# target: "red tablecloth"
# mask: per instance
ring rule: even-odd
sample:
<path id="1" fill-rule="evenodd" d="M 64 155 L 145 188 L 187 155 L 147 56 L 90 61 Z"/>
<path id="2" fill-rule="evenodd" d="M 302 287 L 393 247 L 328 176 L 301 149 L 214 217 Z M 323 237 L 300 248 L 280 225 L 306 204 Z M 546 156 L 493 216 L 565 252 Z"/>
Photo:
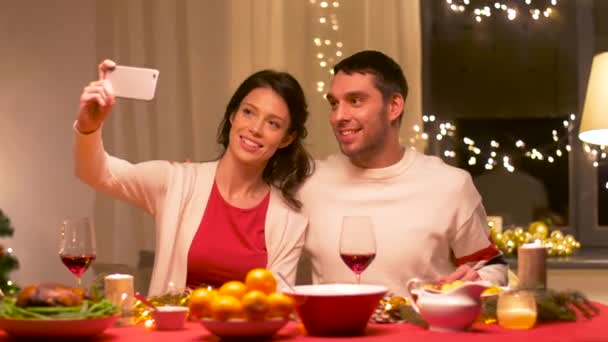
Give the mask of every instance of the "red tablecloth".
<path id="1" fill-rule="evenodd" d="M 582 318 L 575 322 L 561 323 L 548 323 L 540 324 L 529 330 L 506 330 L 495 324 L 491 325 L 475 325 L 470 332 L 450 333 L 432 332 L 410 324 L 370 324 L 364 336 L 356 337 L 357 341 L 391 342 L 396 341 L 453 342 L 464 341 L 469 342 L 482 341 L 486 342 L 519 341 L 550 342 L 556 341 L 573 342 L 608 342 L 608 305 L 597 304 L 601 311 L 599 315 L 589 320 Z M 141 325 L 125 327 L 116 327 L 106 330 L 104 334 L 97 337 L 92 341 L 160 341 L 167 342 L 190 341 L 218 341 L 219 339 L 208 332 L 202 325 L 189 321 L 185 329 L 178 331 L 157 331 L 153 329 L 148 329 Z M 296 342 L 305 341 L 335 341 L 344 340 L 344 338 L 318 337 L 302 336 L 297 323 L 289 323 L 271 340 L 279 342 L 292 341 Z M 0 341 L 8 341 L 8 337 L 3 333 L 0 337 Z"/>

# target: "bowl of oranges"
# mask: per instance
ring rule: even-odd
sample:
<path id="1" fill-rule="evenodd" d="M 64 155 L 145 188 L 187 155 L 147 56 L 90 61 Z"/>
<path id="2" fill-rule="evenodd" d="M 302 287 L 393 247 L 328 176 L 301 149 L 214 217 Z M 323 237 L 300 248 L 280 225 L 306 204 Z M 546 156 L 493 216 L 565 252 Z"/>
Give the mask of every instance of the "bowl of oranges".
<path id="1" fill-rule="evenodd" d="M 272 336 L 286 324 L 294 309 L 294 300 L 289 296 L 277 291 L 277 282 L 272 273 L 266 269 L 258 268 L 250 270 L 247 274 L 244 282 L 238 281 L 230 281 L 223 284 L 219 289 L 203 288 L 197 288 L 191 293 L 188 304 L 191 317 L 200 321 L 203 326 L 213 334 L 221 338 L 266 337 Z"/>

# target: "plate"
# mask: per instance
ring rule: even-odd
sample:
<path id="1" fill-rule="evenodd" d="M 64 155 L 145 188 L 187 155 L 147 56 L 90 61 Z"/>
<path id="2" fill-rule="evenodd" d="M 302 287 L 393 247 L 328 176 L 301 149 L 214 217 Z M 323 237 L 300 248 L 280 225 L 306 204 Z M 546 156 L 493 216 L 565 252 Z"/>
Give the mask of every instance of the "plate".
<path id="1" fill-rule="evenodd" d="M 265 338 L 270 337 L 283 328 L 289 320 L 275 319 L 254 322 L 242 320 L 219 321 L 210 319 L 204 319 L 200 322 L 207 330 L 218 337 L 227 339 L 232 338 Z"/>
<path id="2" fill-rule="evenodd" d="M 0 318 L 0 329 L 3 329 L 9 335 L 14 337 L 37 338 L 56 338 L 66 339 L 91 337 L 99 334 L 112 325 L 118 319 L 118 315 L 100 318 L 88 319 L 14 319 Z"/>

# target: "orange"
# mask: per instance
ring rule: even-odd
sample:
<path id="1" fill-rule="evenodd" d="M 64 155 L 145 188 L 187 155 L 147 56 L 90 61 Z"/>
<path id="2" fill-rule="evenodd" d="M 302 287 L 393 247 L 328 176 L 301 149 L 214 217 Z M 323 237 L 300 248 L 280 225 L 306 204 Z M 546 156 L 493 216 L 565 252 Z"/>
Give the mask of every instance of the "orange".
<path id="1" fill-rule="evenodd" d="M 245 284 L 248 291 L 258 290 L 268 295 L 276 291 L 277 282 L 273 274 L 269 270 L 262 268 L 255 268 L 248 272 L 245 280 Z"/>
<path id="2" fill-rule="evenodd" d="M 236 298 L 232 296 L 219 294 L 211 301 L 212 318 L 222 321 L 235 318 L 242 318 L 244 315 L 243 307 L 240 301 Z"/>
<path id="3" fill-rule="evenodd" d="M 282 293 L 275 292 L 270 294 L 267 298 L 269 309 L 267 315 L 268 318 L 280 317 L 281 318 L 287 319 L 293 311 L 294 307 L 294 302 L 293 298 L 287 295 Z"/>
<path id="4" fill-rule="evenodd" d="M 229 295 L 234 297 L 238 299 L 239 300 L 244 296 L 247 291 L 246 285 L 239 281 L 230 281 L 225 283 L 221 286 L 219 290 L 219 294 L 224 295 Z"/>
<path id="5" fill-rule="evenodd" d="M 266 294 L 262 292 L 257 290 L 253 290 L 246 293 L 243 297 L 241 301 L 245 314 L 246 318 L 251 321 L 257 321 L 264 320 L 267 312 L 269 308 Z"/>
<path id="6" fill-rule="evenodd" d="M 196 288 L 191 294 L 188 301 L 190 316 L 196 318 L 211 317 L 211 302 L 218 294 L 217 290 L 204 288 Z"/>

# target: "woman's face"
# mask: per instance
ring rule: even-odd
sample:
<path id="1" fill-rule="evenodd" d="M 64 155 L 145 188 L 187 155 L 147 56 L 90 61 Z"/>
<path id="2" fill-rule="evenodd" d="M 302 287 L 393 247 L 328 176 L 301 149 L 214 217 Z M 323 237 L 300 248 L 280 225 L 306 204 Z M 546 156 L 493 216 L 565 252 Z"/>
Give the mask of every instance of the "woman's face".
<path id="1" fill-rule="evenodd" d="M 239 160 L 252 165 L 259 164 L 262 168 L 278 149 L 288 146 L 293 141 L 295 134 L 287 134 L 290 124 L 290 116 L 287 104 L 279 95 L 270 88 L 255 88 L 242 101 L 236 112 L 232 114 L 230 136 L 228 150 Z"/>

